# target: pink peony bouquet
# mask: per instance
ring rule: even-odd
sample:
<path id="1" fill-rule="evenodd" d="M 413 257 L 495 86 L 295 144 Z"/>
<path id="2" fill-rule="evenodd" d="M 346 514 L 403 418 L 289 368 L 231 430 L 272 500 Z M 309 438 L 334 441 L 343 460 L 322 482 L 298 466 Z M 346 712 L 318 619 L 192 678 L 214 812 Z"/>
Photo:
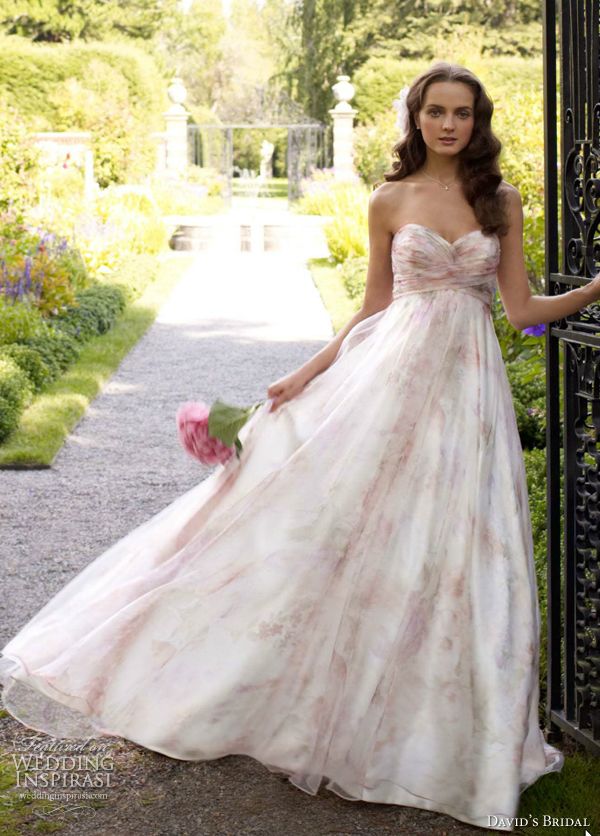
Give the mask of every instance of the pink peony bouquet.
<path id="1" fill-rule="evenodd" d="M 235 453 L 238 459 L 243 446 L 238 436 L 240 430 L 254 411 L 262 405 L 264 401 L 258 402 L 248 407 L 236 407 L 217 400 L 210 407 L 202 401 L 188 402 L 181 404 L 176 413 L 176 422 L 179 439 L 187 453 L 205 465 L 224 464 Z"/>

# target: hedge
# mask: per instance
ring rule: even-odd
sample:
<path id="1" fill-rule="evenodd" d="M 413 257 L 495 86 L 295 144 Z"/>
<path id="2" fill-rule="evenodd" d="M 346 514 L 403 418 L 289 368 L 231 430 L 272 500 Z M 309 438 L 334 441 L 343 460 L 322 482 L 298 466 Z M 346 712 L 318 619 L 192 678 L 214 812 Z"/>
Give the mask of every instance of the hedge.
<path id="1" fill-rule="evenodd" d="M 4 441 L 19 424 L 21 413 L 31 400 L 32 396 L 58 377 L 78 356 L 83 343 L 95 336 L 106 332 L 124 309 L 126 302 L 126 291 L 118 286 L 97 284 L 76 293 L 77 304 L 71 305 L 36 334 L 22 336 L 19 342 L 0 344 L 0 442 Z"/>
<path id="2" fill-rule="evenodd" d="M 89 64 L 94 59 L 102 62 L 120 73 L 127 82 L 131 103 L 141 118 L 149 120 L 155 130 L 162 129 L 163 125 L 161 116 L 167 103 L 165 96 L 166 84 L 152 57 L 138 47 L 124 43 L 35 44 L 27 39 L 16 36 L 0 36 L 0 99 L 4 91 L 32 130 L 54 130 L 56 106 L 52 101 L 51 92 L 61 83 L 74 78 L 84 83 L 89 82 Z"/>

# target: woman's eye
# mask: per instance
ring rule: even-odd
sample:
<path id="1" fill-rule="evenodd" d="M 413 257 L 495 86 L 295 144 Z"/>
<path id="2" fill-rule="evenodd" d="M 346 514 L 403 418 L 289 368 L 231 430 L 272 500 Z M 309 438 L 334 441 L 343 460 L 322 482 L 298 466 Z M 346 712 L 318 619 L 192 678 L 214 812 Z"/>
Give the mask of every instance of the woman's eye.
<path id="1" fill-rule="evenodd" d="M 438 116 L 441 112 L 437 109 L 435 109 L 428 112 L 430 116 Z M 458 114 L 461 118 L 467 118 L 470 116 L 470 112 L 463 111 Z"/>

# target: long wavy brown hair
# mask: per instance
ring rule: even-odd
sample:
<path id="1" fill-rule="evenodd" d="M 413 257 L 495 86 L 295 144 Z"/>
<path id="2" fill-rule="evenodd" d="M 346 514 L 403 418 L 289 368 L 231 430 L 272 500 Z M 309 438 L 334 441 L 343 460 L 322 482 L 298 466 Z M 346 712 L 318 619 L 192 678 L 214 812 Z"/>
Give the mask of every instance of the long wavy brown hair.
<path id="1" fill-rule="evenodd" d="M 391 171 L 385 172 L 383 176 L 386 181 L 398 181 L 415 172 L 424 164 L 427 155 L 425 142 L 416 125 L 415 116 L 421 109 L 429 85 L 438 81 L 457 81 L 467 85 L 474 91 L 474 122 L 473 131 L 468 145 L 459 152 L 458 177 L 468 202 L 472 207 L 484 233 L 506 234 L 508 228 L 504 193 L 497 188 L 503 180 L 498 161 L 502 145 L 492 130 L 491 122 L 494 106 L 482 83 L 471 71 L 457 64 L 441 61 L 434 64 L 415 79 L 410 86 L 406 101 L 409 118 L 408 133 L 391 149 L 394 158 Z"/>

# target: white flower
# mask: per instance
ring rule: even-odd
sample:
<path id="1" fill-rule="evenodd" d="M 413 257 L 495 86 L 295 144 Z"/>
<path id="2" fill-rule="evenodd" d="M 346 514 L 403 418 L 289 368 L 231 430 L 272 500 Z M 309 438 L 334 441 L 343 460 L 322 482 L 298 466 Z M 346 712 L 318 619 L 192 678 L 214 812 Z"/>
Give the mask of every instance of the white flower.
<path id="1" fill-rule="evenodd" d="M 409 112 L 406 103 L 407 96 L 410 88 L 406 84 L 401 90 L 397 98 L 393 100 L 393 106 L 397 113 L 396 126 L 404 137 L 408 133 L 409 127 Z"/>

